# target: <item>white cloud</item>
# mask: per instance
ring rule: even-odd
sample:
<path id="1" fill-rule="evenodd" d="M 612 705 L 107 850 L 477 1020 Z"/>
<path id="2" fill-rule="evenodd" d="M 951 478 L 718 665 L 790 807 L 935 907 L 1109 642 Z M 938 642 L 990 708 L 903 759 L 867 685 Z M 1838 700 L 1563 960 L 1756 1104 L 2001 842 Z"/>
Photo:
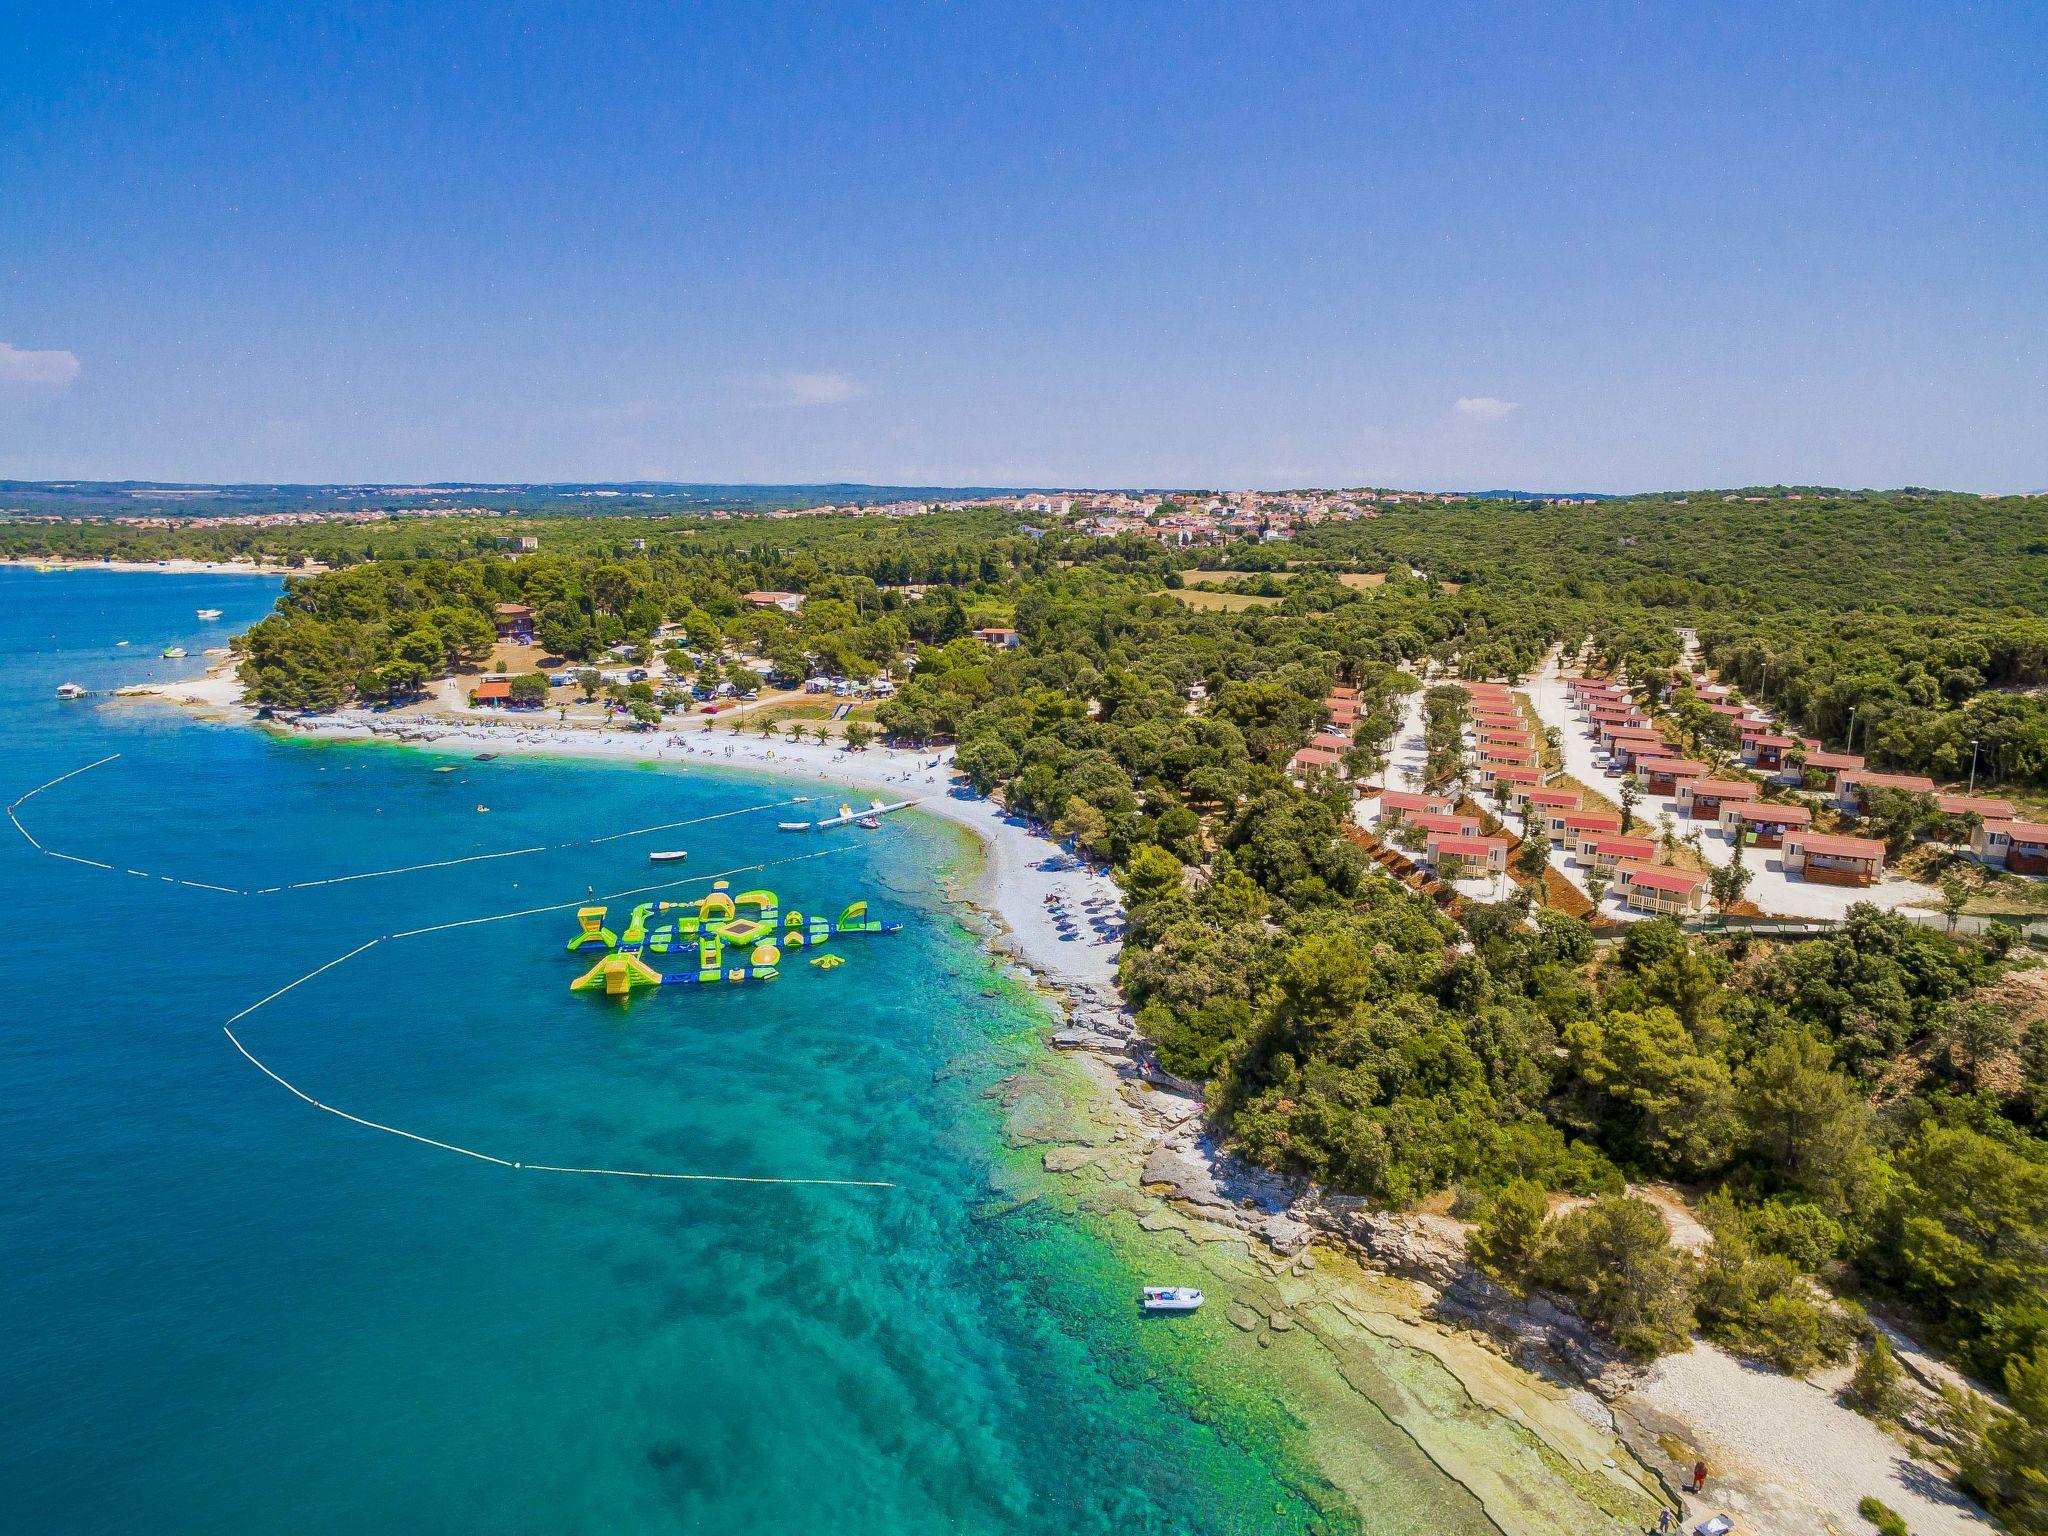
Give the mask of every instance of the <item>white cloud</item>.
<path id="1" fill-rule="evenodd" d="M 800 372 L 786 375 L 778 381 L 780 402 L 787 405 L 803 407 L 843 403 L 859 396 L 864 392 L 858 382 L 845 374 L 828 372 Z"/>
<path id="2" fill-rule="evenodd" d="M 1491 397 L 1461 397 L 1456 400 L 1453 408 L 1456 414 L 1467 419 L 1484 422 L 1497 422 L 1518 409 L 1518 403 Z"/>
<path id="3" fill-rule="evenodd" d="M 35 350 L 19 348 L 0 341 L 0 382 L 65 389 L 78 377 L 82 367 L 75 354 L 67 350 Z"/>

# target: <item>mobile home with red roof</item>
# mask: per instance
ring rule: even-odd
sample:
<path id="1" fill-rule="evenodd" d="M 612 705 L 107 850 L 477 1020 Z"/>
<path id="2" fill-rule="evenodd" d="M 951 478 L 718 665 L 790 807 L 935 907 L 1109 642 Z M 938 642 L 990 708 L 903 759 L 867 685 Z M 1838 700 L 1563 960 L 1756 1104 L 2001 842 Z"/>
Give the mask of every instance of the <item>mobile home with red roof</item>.
<path id="1" fill-rule="evenodd" d="M 1809 882 L 1845 886 L 1870 886 L 1882 879 L 1886 846 L 1881 840 L 1812 832 L 1810 828 L 1788 830 L 1783 846 L 1783 864 L 1788 872 L 1797 873 Z"/>

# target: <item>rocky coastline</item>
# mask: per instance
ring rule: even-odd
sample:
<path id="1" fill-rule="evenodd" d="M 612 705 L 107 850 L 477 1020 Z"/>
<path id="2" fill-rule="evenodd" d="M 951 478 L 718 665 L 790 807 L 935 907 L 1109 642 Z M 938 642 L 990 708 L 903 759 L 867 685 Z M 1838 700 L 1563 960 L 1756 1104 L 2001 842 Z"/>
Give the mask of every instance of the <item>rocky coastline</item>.
<path id="1" fill-rule="evenodd" d="M 1660 1497 L 1690 1525 L 1730 1510 L 1761 1531 L 1850 1530 L 1859 1488 L 1908 1511 L 1914 1532 L 1990 1533 L 1988 1518 L 1924 1458 L 1947 1437 L 1944 1395 L 1964 1384 L 1955 1372 L 1894 1330 L 1886 1329 L 1906 1375 L 1906 1429 L 1893 1438 L 1840 1402 L 1846 1367 L 1802 1381 L 1744 1361 L 1702 1341 L 1686 1354 L 1646 1365 L 1623 1356 L 1565 1303 L 1539 1293 L 1518 1295 L 1466 1262 L 1463 1223 L 1431 1213 L 1391 1211 L 1250 1165 L 1227 1150 L 1209 1119 L 1202 1087 L 1165 1072 L 1114 987 L 1053 985 L 1065 1015 L 1050 1037 L 1054 1049 L 1088 1060 L 1127 1110 L 1120 1133 L 1136 1143 L 1137 1182 L 1190 1223 L 1240 1236 L 1293 1274 L 1315 1266 L 1318 1249 L 1406 1287 L 1418 1319 L 1444 1341 L 1473 1344 L 1561 1395 L 1598 1434 L 1611 1435 Z M 1746 1434 L 1754 1402 L 1773 1402 L 1782 1444 L 1768 1445 Z M 1686 1492 L 1696 1458 L 1716 1469 L 1711 1494 L 1696 1499 Z M 1237 1318 L 1240 1327 L 1293 1327 L 1293 1319 Z M 1047 1169 L 1061 1172 L 1064 1159 L 1047 1152 Z"/>

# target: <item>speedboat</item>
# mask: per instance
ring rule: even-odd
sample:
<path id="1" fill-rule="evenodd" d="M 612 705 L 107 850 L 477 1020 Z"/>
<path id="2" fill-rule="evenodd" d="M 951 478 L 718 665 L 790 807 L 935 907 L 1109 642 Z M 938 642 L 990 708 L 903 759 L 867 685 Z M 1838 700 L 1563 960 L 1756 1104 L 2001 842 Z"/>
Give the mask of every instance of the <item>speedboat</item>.
<path id="1" fill-rule="evenodd" d="M 807 832 L 812 830 L 813 824 L 807 821 L 787 821 L 777 823 L 779 832 Z"/>
<path id="2" fill-rule="evenodd" d="M 649 853 L 649 862 L 654 863 L 672 863 L 686 860 L 688 855 L 686 850 L 656 850 Z"/>
<path id="3" fill-rule="evenodd" d="M 872 830 L 878 830 L 881 824 L 878 817 L 871 815 L 859 817 L 856 824 L 863 829 Z"/>
<path id="4" fill-rule="evenodd" d="M 1201 1308 L 1205 1298 L 1199 1289 L 1187 1287 L 1144 1287 L 1141 1304 L 1147 1312 L 1191 1312 Z"/>
<path id="5" fill-rule="evenodd" d="M 189 654 L 185 648 L 177 646 L 172 646 L 164 649 L 161 654 L 164 658 L 173 659 L 183 659 Z"/>
<path id="6" fill-rule="evenodd" d="M 197 611 L 197 618 L 204 621 L 219 620 L 222 616 L 222 610 L 215 608 L 202 608 Z"/>

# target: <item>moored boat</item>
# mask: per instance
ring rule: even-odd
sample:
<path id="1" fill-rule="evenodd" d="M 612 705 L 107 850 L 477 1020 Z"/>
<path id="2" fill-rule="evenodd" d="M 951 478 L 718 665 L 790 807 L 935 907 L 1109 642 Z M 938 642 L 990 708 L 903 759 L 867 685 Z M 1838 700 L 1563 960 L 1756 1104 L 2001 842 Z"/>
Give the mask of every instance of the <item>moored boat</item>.
<path id="1" fill-rule="evenodd" d="M 75 699 L 85 697 L 87 690 L 81 685 L 67 682 L 58 686 L 56 690 L 56 696 L 60 699 Z"/>
<path id="2" fill-rule="evenodd" d="M 872 830 L 878 830 L 881 824 L 878 818 L 872 815 L 867 815 L 859 818 L 856 824 L 863 829 Z"/>
<path id="3" fill-rule="evenodd" d="M 1191 1312 L 1200 1308 L 1205 1298 L 1199 1289 L 1188 1287 L 1149 1287 L 1144 1287 L 1141 1304 L 1144 1310 L 1158 1312 Z"/>
<path id="4" fill-rule="evenodd" d="M 197 611 L 197 618 L 203 621 L 219 620 L 222 616 L 222 610 L 217 608 L 202 608 Z"/>
<path id="5" fill-rule="evenodd" d="M 807 832 L 813 829 L 813 823 L 806 821 L 787 821 L 778 823 L 778 830 L 784 832 Z"/>
<path id="6" fill-rule="evenodd" d="M 161 654 L 164 658 L 173 659 L 183 659 L 189 654 L 185 648 L 178 646 L 172 646 L 164 649 Z"/>
<path id="7" fill-rule="evenodd" d="M 685 861 L 688 856 L 686 850 L 656 850 L 650 852 L 648 856 L 651 863 L 671 863 Z"/>

